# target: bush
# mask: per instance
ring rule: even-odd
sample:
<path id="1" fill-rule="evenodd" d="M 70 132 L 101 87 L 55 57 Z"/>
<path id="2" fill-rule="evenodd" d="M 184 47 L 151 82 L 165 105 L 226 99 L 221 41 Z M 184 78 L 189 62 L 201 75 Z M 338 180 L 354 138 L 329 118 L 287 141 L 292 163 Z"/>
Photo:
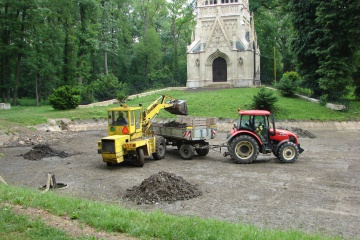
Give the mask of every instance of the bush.
<path id="1" fill-rule="evenodd" d="M 112 99 L 117 98 L 117 93 L 123 91 L 125 94 L 127 91 L 127 87 L 126 83 L 122 83 L 118 81 L 117 77 L 112 74 L 107 75 L 103 74 L 101 74 L 99 78 L 91 84 L 94 92 L 94 97 L 99 101 L 103 101 Z"/>
<path id="2" fill-rule="evenodd" d="M 75 109 L 80 103 L 81 101 L 80 89 L 78 87 L 74 87 L 70 86 L 66 85 L 68 86 L 63 86 L 58 88 L 54 90 L 53 94 L 50 95 L 48 99 L 50 103 L 50 104 L 54 109 L 61 110 Z"/>
<path id="3" fill-rule="evenodd" d="M 278 100 L 278 98 L 277 97 L 272 94 L 274 94 L 273 91 L 269 90 L 264 89 L 266 88 L 261 88 L 257 95 L 254 95 L 253 100 L 253 104 L 255 109 L 265 110 L 272 111 L 275 109 L 275 104 Z"/>
<path id="4" fill-rule="evenodd" d="M 280 94 L 286 97 L 293 97 L 295 94 L 300 83 L 300 79 L 299 75 L 295 72 L 285 72 L 279 82 L 276 85 L 275 83 L 275 87 L 279 90 Z"/>
<path id="5" fill-rule="evenodd" d="M 94 94 L 91 85 L 87 85 L 89 86 L 82 86 L 81 89 L 81 99 L 82 99 L 80 104 L 89 104 L 95 102 L 95 99 L 93 95 Z"/>
<path id="6" fill-rule="evenodd" d="M 127 94 L 123 91 L 119 91 L 116 96 L 116 99 L 120 102 L 124 102 L 126 100 L 127 96 Z"/>

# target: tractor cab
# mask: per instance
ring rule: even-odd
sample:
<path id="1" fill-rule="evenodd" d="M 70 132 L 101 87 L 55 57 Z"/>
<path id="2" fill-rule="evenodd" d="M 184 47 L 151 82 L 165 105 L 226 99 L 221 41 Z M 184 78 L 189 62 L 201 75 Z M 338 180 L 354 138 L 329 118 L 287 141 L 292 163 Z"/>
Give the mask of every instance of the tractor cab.
<path id="1" fill-rule="evenodd" d="M 236 125 L 236 129 L 241 130 L 246 130 L 252 132 L 252 133 L 257 135 L 261 140 L 263 144 L 268 144 L 270 141 L 270 135 L 274 135 L 274 119 L 270 113 L 270 112 L 262 110 L 246 110 L 244 111 L 239 111 L 239 121 L 237 127 Z"/>

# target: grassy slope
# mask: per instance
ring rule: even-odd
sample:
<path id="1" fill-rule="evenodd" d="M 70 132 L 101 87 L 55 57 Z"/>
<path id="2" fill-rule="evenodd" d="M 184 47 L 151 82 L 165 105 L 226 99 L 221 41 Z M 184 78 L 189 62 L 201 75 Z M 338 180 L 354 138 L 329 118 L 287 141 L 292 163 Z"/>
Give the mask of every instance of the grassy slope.
<path id="1" fill-rule="evenodd" d="M 253 96 L 257 94 L 260 88 L 233 88 L 214 91 L 192 92 L 180 91 L 176 90 L 163 92 L 132 100 L 126 103 L 130 106 L 137 106 L 141 102 L 146 107 L 161 95 L 159 94 L 165 94 L 180 99 L 186 100 L 188 105 L 189 115 L 198 116 L 224 118 L 237 119 L 237 108 L 249 109 L 252 102 Z M 106 117 L 106 109 L 113 106 L 75 109 L 76 110 L 56 111 L 51 106 L 33 107 L 13 107 L 9 110 L 0 110 L 0 129 L 6 128 L 7 125 L 29 126 L 44 123 L 50 118 L 68 118 L 73 120 L 80 119 L 97 119 Z M 360 102 L 356 101 L 352 101 L 348 112 L 335 111 L 311 102 L 295 98 L 284 98 L 274 92 L 278 96 L 279 100 L 276 104 L 277 109 L 275 113 L 278 120 L 322 121 L 339 121 L 360 120 Z M 163 110 L 158 117 L 174 117 Z"/>

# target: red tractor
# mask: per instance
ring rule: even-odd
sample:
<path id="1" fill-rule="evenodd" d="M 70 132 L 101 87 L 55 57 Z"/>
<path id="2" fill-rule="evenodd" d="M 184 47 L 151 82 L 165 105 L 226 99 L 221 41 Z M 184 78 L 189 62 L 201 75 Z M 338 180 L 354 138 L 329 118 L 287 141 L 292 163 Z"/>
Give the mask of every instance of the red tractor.
<path id="1" fill-rule="evenodd" d="M 264 154 L 270 153 L 272 152 L 282 163 L 293 163 L 304 150 L 300 146 L 297 135 L 289 131 L 285 130 L 275 129 L 275 123 L 273 115 L 271 115 L 269 111 L 263 110 L 242 110 L 238 109 L 239 115 L 239 120 L 227 137 L 227 144 L 228 152 L 224 153 L 224 156 L 230 155 L 231 158 L 237 163 L 250 163 L 254 161 L 260 152 Z"/>

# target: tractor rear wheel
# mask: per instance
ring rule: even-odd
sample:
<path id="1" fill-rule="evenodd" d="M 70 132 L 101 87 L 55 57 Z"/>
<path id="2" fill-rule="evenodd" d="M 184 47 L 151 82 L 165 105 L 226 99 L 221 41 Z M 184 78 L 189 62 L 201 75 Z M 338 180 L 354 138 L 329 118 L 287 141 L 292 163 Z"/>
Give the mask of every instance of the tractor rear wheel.
<path id="1" fill-rule="evenodd" d="M 194 147 L 192 145 L 188 144 L 182 144 L 180 147 L 179 151 L 181 156 L 184 160 L 189 160 L 193 158 L 194 154 Z"/>
<path id="2" fill-rule="evenodd" d="M 143 167 L 145 162 L 144 152 L 142 148 L 138 148 L 137 151 L 137 156 L 136 165 L 139 167 Z"/>
<path id="3" fill-rule="evenodd" d="M 287 142 L 283 144 L 282 144 L 279 149 L 279 158 L 281 162 L 286 163 L 291 163 L 295 162 L 299 155 L 299 151 L 297 146 L 292 142 Z"/>
<path id="4" fill-rule="evenodd" d="M 236 163 L 243 164 L 250 163 L 254 161 L 257 157 L 259 153 L 259 148 L 258 144 L 254 138 L 250 136 L 246 135 L 240 135 L 231 141 L 228 148 L 231 157 Z"/>
<path id="5" fill-rule="evenodd" d="M 152 154 L 154 159 L 157 160 L 163 159 L 165 157 L 166 149 L 166 143 L 164 137 L 160 136 L 156 136 L 156 152 Z"/>

